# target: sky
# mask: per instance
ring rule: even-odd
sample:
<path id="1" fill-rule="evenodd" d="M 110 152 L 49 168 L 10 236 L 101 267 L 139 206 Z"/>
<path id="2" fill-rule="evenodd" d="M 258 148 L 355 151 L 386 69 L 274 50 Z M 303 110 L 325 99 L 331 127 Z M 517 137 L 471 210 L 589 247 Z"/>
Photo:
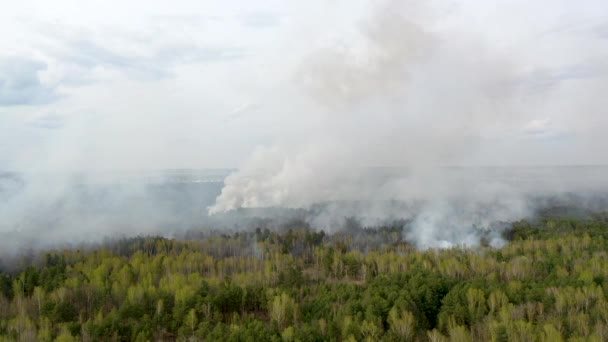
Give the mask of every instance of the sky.
<path id="1" fill-rule="evenodd" d="M 246 168 L 260 160 L 299 155 L 295 163 L 322 164 L 325 160 L 357 150 L 369 157 L 356 157 L 361 166 L 400 166 L 408 161 L 463 165 L 537 165 L 608 164 L 608 125 L 608 2 L 600 0 L 390 1 L 367 0 L 253 1 L 82 1 L 68 0 L 42 1 L 25 0 L 3 4 L 0 23 L 0 169 L 26 171 L 131 170 L 197 168 Z M 330 153 L 317 153 L 326 146 Z"/>

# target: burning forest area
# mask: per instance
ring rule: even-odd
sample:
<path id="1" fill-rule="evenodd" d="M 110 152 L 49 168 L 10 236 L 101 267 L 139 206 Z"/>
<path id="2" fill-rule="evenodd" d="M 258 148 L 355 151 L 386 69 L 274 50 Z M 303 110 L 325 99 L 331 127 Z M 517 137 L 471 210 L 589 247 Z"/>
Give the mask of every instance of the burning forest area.
<path id="1" fill-rule="evenodd" d="M 86 5 L 60 0 L 47 4 L 26 0 L 5 5 L 0 16 L 0 88 L 0 342 L 7 341 L 452 341 L 608 341 L 608 103 L 608 1 L 441 0 L 229 1 L 93 1 Z"/>

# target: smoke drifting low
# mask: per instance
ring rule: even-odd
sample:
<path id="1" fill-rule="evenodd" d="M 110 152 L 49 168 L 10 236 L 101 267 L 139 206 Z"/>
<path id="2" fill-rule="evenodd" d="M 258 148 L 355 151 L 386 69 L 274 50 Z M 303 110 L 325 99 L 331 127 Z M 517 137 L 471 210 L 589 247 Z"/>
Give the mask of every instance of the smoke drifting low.
<path id="1" fill-rule="evenodd" d="M 0 255 L 23 253 L 30 249 L 47 248 L 72 244 L 77 245 L 84 242 L 99 242 L 105 239 L 119 238 L 143 234 L 155 234 L 170 236 L 178 232 L 202 227 L 210 224 L 201 208 L 210 204 L 221 188 L 221 182 L 227 171 L 223 170 L 209 170 L 193 172 L 184 171 L 76 174 L 38 174 L 0 173 L 0 217 Z"/>

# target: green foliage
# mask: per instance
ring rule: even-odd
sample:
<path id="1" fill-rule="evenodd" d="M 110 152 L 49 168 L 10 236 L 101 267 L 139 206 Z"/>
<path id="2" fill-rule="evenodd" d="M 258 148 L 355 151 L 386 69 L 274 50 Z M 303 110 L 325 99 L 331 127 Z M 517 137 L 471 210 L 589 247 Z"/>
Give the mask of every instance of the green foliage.
<path id="1" fill-rule="evenodd" d="M 279 273 L 278 281 L 280 285 L 287 287 L 298 287 L 304 284 L 304 278 L 302 273 L 302 269 L 297 265 L 289 265 L 286 269 Z"/>
<path id="2" fill-rule="evenodd" d="M 46 254 L 45 266 L 40 273 L 39 283 L 45 290 L 45 291 L 49 292 L 61 286 L 65 279 L 65 274 L 66 262 L 64 257 L 59 255 L 51 254 Z"/>
<path id="3" fill-rule="evenodd" d="M 243 303 L 243 297 L 244 291 L 240 286 L 234 285 L 230 283 L 223 283 L 219 288 L 217 292 L 212 301 L 215 308 L 220 312 L 224 314 L 227 314 L 235 312 L 240 311 Z"/>
<path id="4" fill-rule="evenodd" d="M 12 298 L 13 293 L 12 282 L 11 277 L 1 272 L 0 273 L 0 295 L 4 296 L 4 297 L 9 299 Z"/>
<path id="5" fill-rule="evenodd" d="M 254 232 L 208 236 L 203 239 L 180 241 L 155 237 L 124 239 L 87 252 L 67 250 L 56 251 L 35 257 L 16 273 L 0 273 L 0 340 L 42 340 L 144 341 L 161 340 L 196 341 L 472 341 L 525 341 L 608 340 L 608 216 L 599 216 L 592 219 L 543 217 L 535 223 L 517 222 L 504 234 L 512 240 L 502 248 L 456 249 L 419 251 L 401 241 L 401 226 L 392 226 L 373 231 L 360 227 L 353 221 L 348 230 L 332 235 L 311 231 L 303 222 L 295 223 L 283 234 L 260 228 Z M 373 248 L 367 243 L 372 240 L 383 242 Z"/>

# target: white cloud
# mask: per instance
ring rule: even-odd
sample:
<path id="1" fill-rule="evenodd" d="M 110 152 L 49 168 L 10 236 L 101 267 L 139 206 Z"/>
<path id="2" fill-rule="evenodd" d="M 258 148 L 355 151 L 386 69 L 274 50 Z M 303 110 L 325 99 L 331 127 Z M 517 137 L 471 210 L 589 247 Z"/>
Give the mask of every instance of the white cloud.
<path id="1" fill-rule="evenodd" d="M 548 117 L 544 119 L 537 119 L 529 121 L 523 128 L 523 131 L 528 134 L 534 134 L 534 135 L 547 133 L 551 128 L 551 121 Z"/>
<path id="2" fill-rule="evenodd" d="M 56 93 L 54 85 L 45 84 L 40 77 L 40 73 L 46 69 L 47 65 L 43 62 L 25 58 L 12 57 L 14 58 L 8 58 L 0 59 L 0 106 L 29 105 L 36 105 L 47 104 L 56 100 L 60 96 Z"/>

